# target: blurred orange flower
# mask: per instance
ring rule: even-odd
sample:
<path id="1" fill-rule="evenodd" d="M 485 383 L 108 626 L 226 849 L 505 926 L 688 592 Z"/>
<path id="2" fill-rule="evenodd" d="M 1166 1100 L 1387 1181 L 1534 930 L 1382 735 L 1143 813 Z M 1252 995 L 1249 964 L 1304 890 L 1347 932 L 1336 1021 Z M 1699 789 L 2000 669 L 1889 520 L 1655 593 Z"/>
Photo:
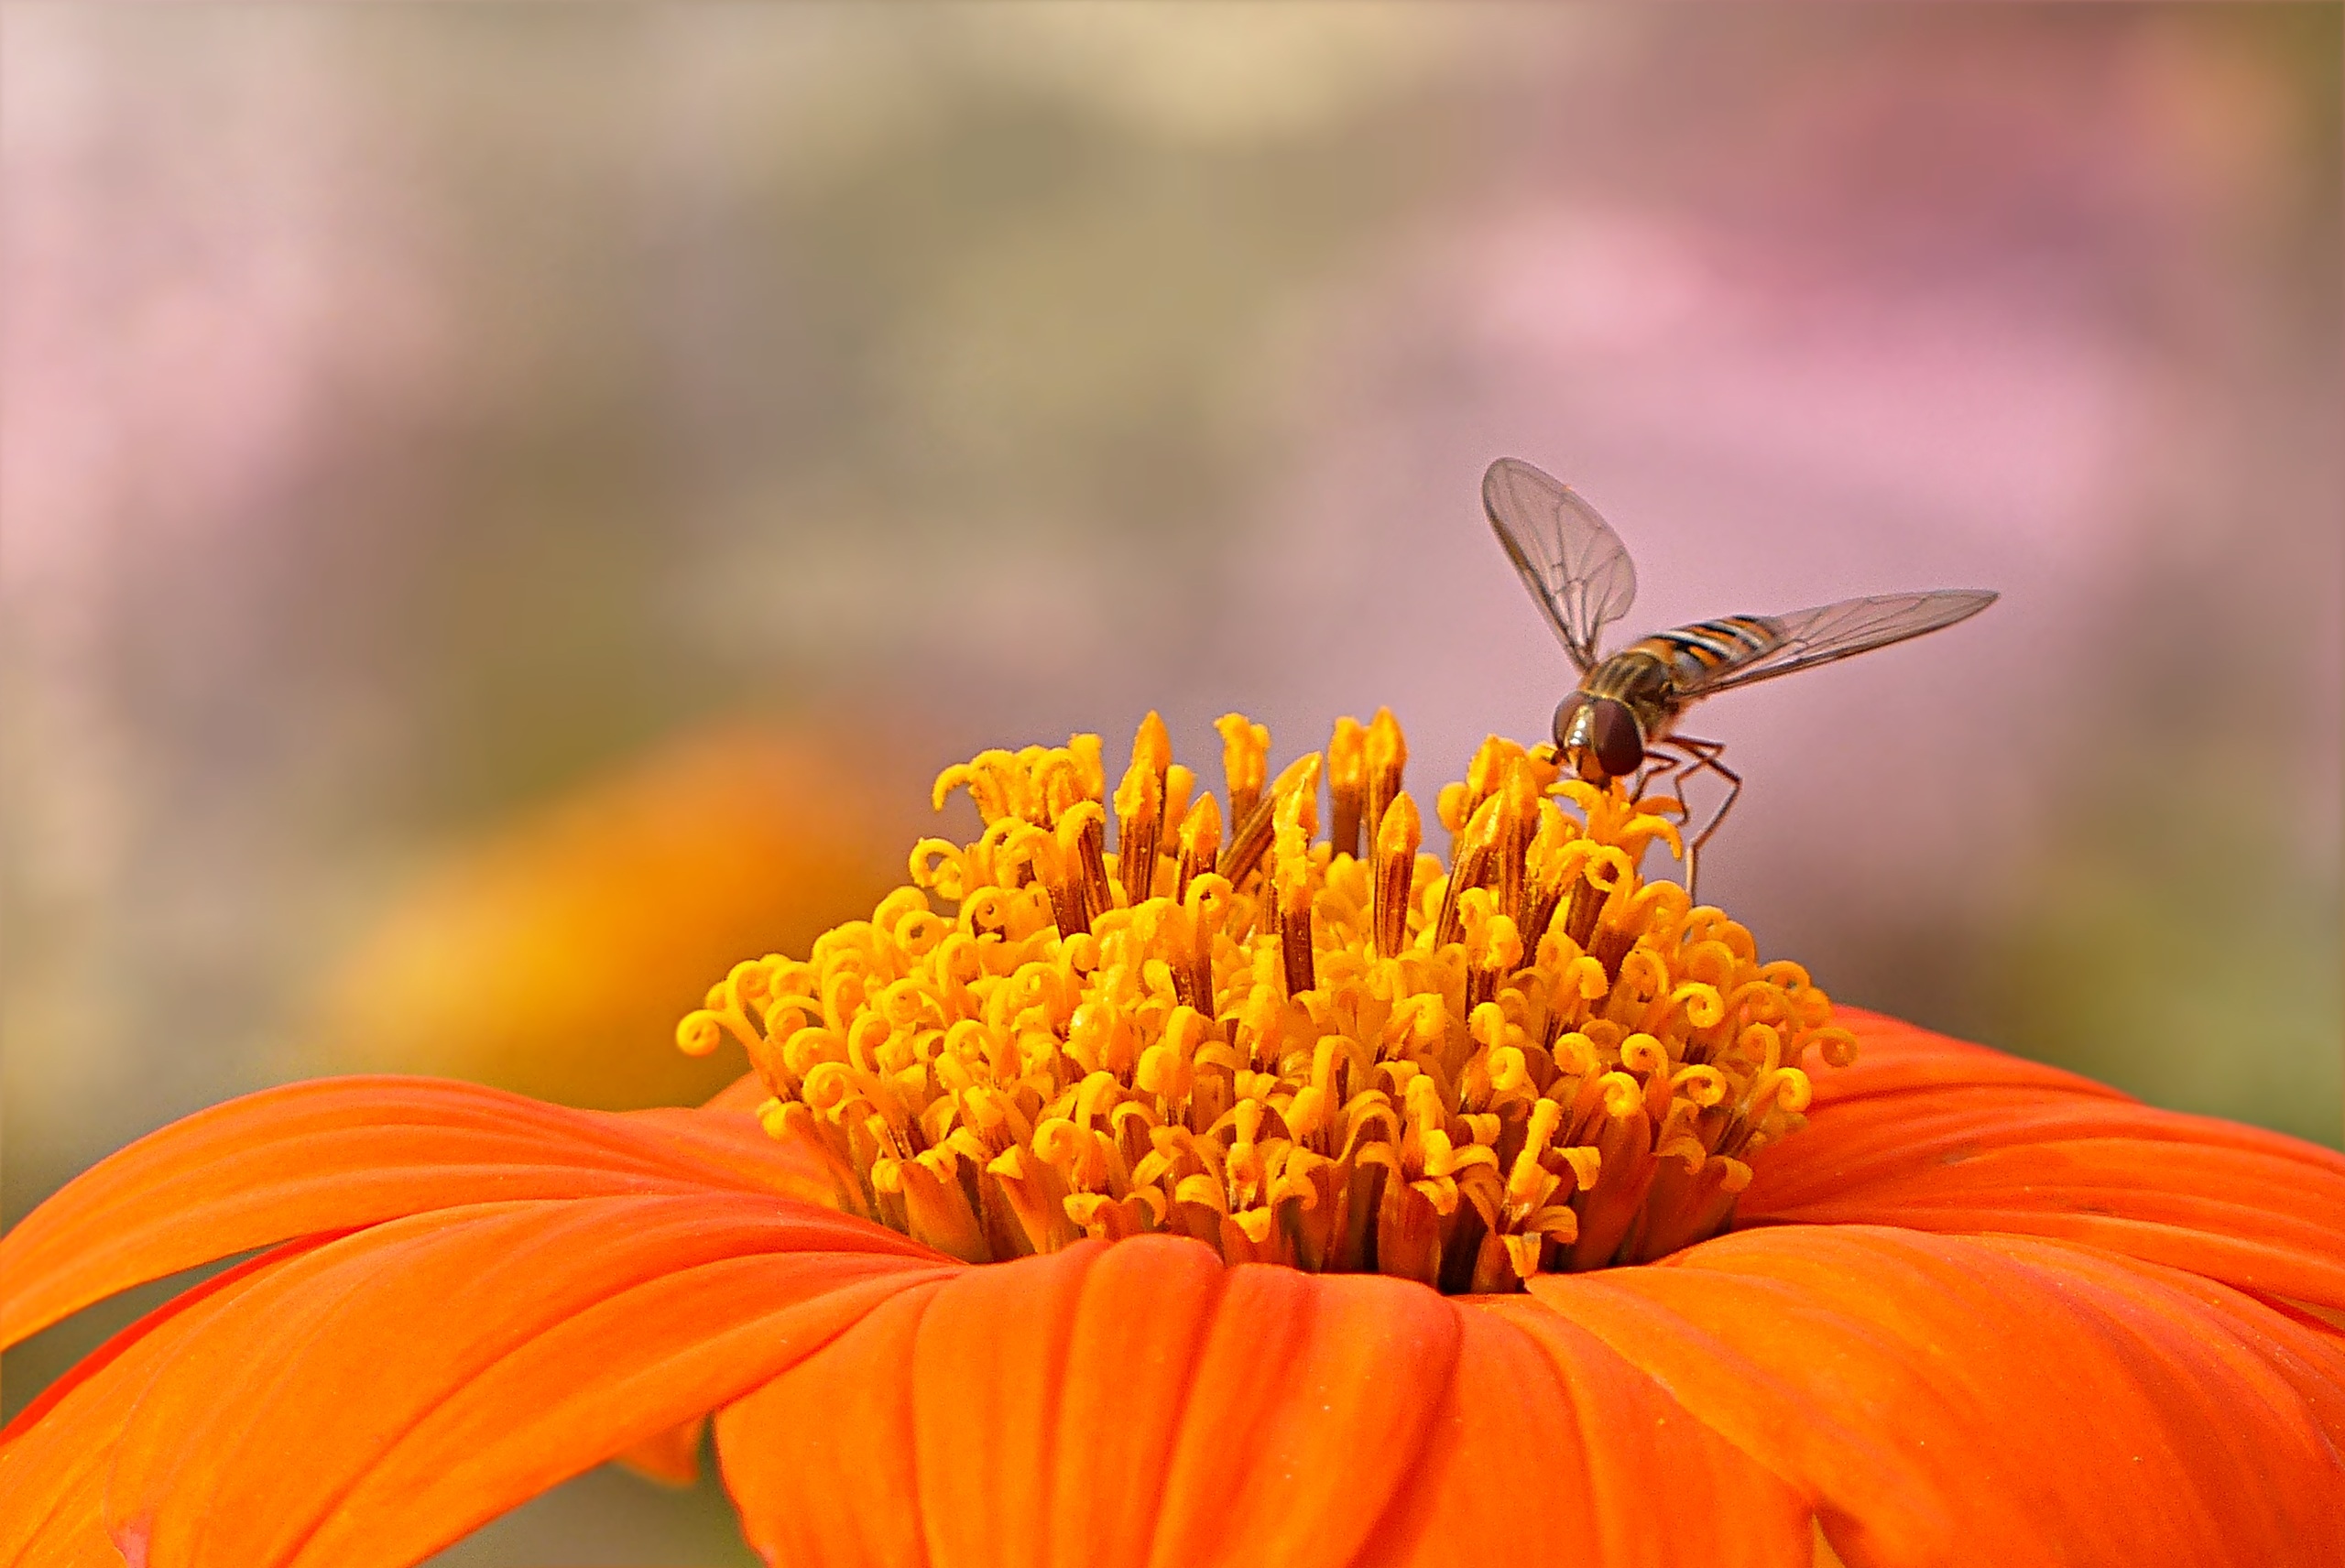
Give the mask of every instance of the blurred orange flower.
<path id="1" fill-rule="evenodd" d="M 699 1111 L 582 1112 L 464 1084 L 381 1077 L 294 1084 L 202 1112 L 103 1161 L 0 1239 L 0 1344 L 143 1279 L 267 1247 L 122 1333 L 0 1432 L 0 1563 L 409 1564 L 567 1475 L 638 1444 L 681 1458 L 704 1415 L 748 1539 L 772 1563 L 2328 1563 L 2344 1531 L 2345 1299 L 2345 1158 L 2273 1134 L 2144 1107 L 2085 1080 L 1824 1003 L 1799 976 L 1751 971 L 1729 928 L 1603 853 L 1650 820 L 1498 742 L 1443 802 L 1461 830 L 1448 871 L 1404 864 L 1400 797 L 1329 747 L 1337 841 L 1318 843 L 1295 768 L 1263 790 L 1254 735 L 1232 728 L 1233 834 L 1216 854 L 1172 824 L 1178 778 L 1142 757 L 1115 797 L 1122 844 L 1148 844 L 1145 876 L 1096 852 L 1106 797 L 1081 746 L 971 765 L 987 833 L 922 867 L 960 913 L 930 925 L 908 907 L 824 936 L 810 962 L 744 964 L 708 996 L 714 1027 L 744 1029 L 759 1073 Z M 1310 1096 L 1350 1036 L 1291 1032 L 1373 1022 L 1391 1001 L 1350 1096 L 1377 1095 L 1348 1126 Z M 1209 951 L 1175 909 L 1221 906 Z M 1585 812 L 1557 828 L 1550 789 Z"/>
<path id="2" fill-rule="evenodd" d="M 698 1100 L 724 1081 L 705 1065 L 657 1048 L 707 982 L 743 951 L 802 950 L 823 930 L 870 904 L 901 877 L 903 842 L 918 827 L 914 813 L 862 787 L 862 780 L 902 769 L 893 745 L 867 727 L 815 717 L 793 722 L 740 720 L 685 735 L 455 854 L 422 877 L 328 978 L 300 1037 L 311 1065 L 450 1074 L 568 1103 L 615 1108 Z"/>

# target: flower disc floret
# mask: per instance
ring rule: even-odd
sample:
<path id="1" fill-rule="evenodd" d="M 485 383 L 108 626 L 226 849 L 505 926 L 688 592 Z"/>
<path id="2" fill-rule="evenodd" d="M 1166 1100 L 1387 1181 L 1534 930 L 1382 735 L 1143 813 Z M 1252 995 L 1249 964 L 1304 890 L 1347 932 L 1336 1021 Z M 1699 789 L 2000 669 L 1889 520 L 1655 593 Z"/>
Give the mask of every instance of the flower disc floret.
<path id="1" fill-rule="evenodd" d="M 1638 868 L 1654 842 L 1682 855 L 1674 801 L 1563 778 L 1552 750 L 1490 737 L 1435 802 L 1453 845 L 1448 865 L 1423 852 L 1399 724 L 1383 710 L 1369 725 L 1341 719 L 1328 746 L 1268 775 L 1269 732 L 1235 713 L 1221 720 L 1227 811 L 1178 763 L 1155 713 L 1140 725 L 1130 767 L 1109 796 L 1097 737 L 981 755 L 940 775 L 935 800 L 965 789 L 984 822 L 974 843 L 923 839 L 911 854 L 911 882 L 796 959 L 775 955 L 739 964 L 678 1029 L 683 1049 L 701 1053 L 735 1036 L 772 1093 L 762 1125 L 819 1154 L 839 1206 L 973 1263 L 1053 1251 L 1079 1239 L 1166 1232 L 1201 1239 L 1227 1260 L 1391 1274 L 1461 1293 L 1512 1290 L 1537 1275 L 1651 1260 L 1727 1227 L 1755 1150 L 1804 1125 L 1809 1055 L 1845 1065 L 1855 1043 L 1799 964 L 1761 962 L 1744 927 Z M 1323 779 L 1332 827 L 1319 833 Z"/>

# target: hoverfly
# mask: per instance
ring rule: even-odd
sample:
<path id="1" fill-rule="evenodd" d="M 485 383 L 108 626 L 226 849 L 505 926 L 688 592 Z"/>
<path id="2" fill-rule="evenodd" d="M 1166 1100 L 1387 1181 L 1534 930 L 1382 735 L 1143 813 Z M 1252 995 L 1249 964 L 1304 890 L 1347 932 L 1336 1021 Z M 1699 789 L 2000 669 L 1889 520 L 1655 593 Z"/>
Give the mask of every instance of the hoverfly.
<path id="1" fill-rule="evenodd" d="M 1676 722 L 1692 703 L 1722 691 L 1846 658 L 1949 626 L 1982 610 L 1999 596 L 1991 591 L 1955 590 L 1858 597 L 1778 615 L 1739 615 L 1662 631 L 1599 658 L 1596 642 L 1604 626 L 1630 610 L 1636 590 L 1634 566 L 1620 537 L 1581 496 L 1541 470 L 1517 459 L 1493 462 L 1482 483 L 1485 508 L 1500 542 L 1581 674 L 1579 685 L 1554 712 L 1554 736 L 1559 757 L 1583 779 L 1598 786 L 1631 778 L 1640 797 L 1666 778 L 1683 784 L 1700 772 L 1715 773 L 1728 787 L 1726 798 L 1686 849 L 1686 884 L 1691 895 L 1699 848 L 1716 832 L 1741 790 L 1743 779 L 1719 761 L 1723 744 L 1675 734 Z"/>

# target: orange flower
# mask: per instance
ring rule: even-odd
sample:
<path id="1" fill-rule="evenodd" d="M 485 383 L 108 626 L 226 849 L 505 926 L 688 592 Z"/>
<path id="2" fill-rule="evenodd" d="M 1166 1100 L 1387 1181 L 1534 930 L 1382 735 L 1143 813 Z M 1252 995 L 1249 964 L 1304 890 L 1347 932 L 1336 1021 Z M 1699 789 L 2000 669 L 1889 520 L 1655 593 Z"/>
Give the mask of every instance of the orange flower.
<path id="1" fill-rule="evenodd" d="M 828 716 L 732 721 L 680 735 L 468 846 L 420 877 L 321 985 L 304 1033 L 305 1070 L 388 1070 L 453 1075 L 570 1103 L 616 1109 L 700 1099 L 725 1081 L 705 1064 L 645 1046 L 660 1040 L 715 970 L 744 951 L 803 944 L 890 887 L 916 805 L 875 800 L 856 780 L 889 770 L 892 743 L 867 727 Z"/>
<path id="2" fill-rule="evenodd" d="M 1269 782 L 1259 730 L 1231 724 L 1229 844 L 1148 730 L 1115 804 L 1122 856 L 1106 854 L 1096 746 L 987 757 L 960 771 L 990 822 L 974 845 L 923 844 L 914 878 L 959 908 L 950 920 L 901 893 L 793 962 L 742 964 L 682 1031 L 695 1048 L 738 1031 L 760 1073 L 701 1111 L 583 1112 L 450 1082 L 351 1078 L 271 1090 L 189 1118 L 102 1162 L 0 1239 L 0 1344 L 136 1282 L 260 1247 L 102 1347 L 0 1433 L 0 1563 L 409 1564 L 567 1475 L 629 1449 L 677 1462 L 704 1415 L 749 1540 L 774 1563 L 2336 1563 L 2345 1505 L 2345 1158 L 2274 1135 L 2144 1107 L 2086 1081 L 1828 1004 L 1793 966 L 1761 965 L 1740 927 L 1636 877 L 1633 849 L 1668 824 L 1500 742 L 1445 797 L 1454 865 L 1418 857 L 1389 720 Z M 1328 773 L 1336 844 L 1314 841 L 1318 770 Z"/>

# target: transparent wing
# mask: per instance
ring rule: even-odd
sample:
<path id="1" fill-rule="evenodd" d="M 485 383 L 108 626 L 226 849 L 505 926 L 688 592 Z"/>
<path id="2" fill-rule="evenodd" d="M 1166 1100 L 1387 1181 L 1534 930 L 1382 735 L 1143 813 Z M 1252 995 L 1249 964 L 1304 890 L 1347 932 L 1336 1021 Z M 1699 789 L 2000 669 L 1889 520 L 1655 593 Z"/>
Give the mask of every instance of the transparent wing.
<path id="1" fill-rule="evenodd" d="M 1945 590 L 1936 592 L 1859 597 L 1764 619 L 1782 633 L 1782 642 L 1744 662 L 1725 664 L 1685 696 L 1706 696 L 1851 656 L 1947 626 L 1980 612 L 1996 600 L 1997 593 L 1973 590 Z"/>
<path id="2" fill-rule="evenodd" d="M 1491 463 L 1482 485 L 1486 510 L 1500 540 L 1582 673 L 1596 662 L 1596 641 L 1602 628 L 1630 609 L 1636 589 L 1634 568 L 1624 544 L 1591 506 L 1566 486 L 1527 463 L 1505 457 Z"/>

